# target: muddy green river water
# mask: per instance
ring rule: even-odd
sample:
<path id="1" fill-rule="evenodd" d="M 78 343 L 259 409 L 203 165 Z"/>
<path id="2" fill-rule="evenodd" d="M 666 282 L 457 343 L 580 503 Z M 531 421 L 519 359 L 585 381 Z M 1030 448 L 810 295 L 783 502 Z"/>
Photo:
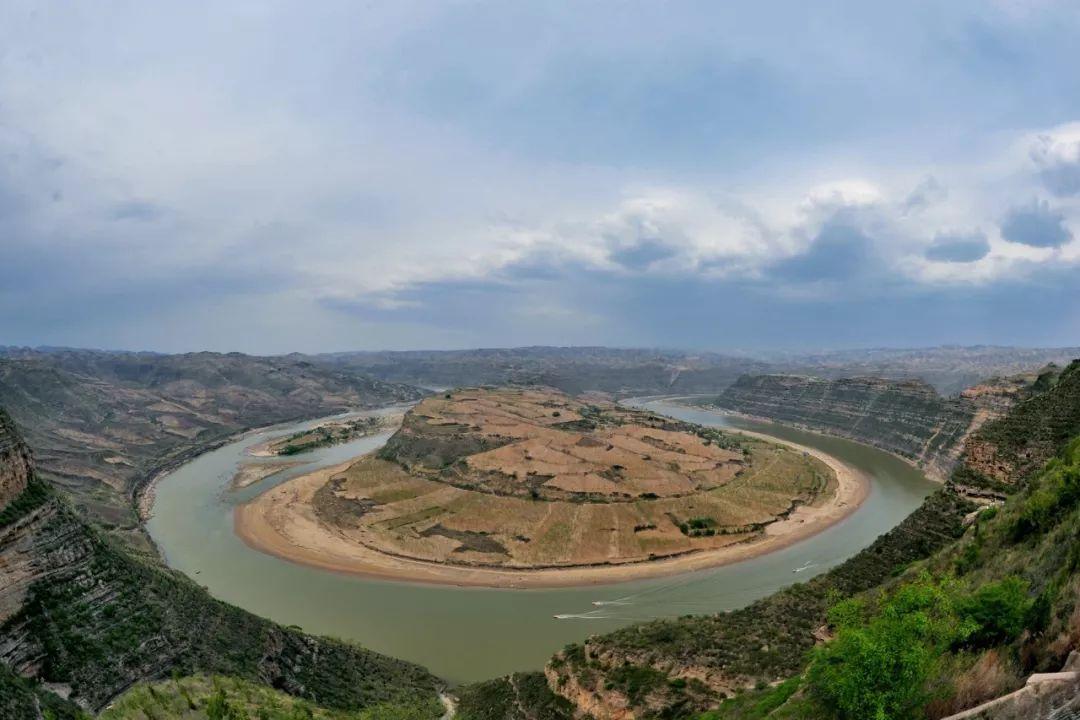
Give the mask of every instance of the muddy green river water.
<path id="1" fill-rule="evenodd" d="M 749 429 L 823 450 L 871 477 L 870 496 L 855 513 L 827 530 L 794 546 L 737 564 L 659 579 L 570 589 L 503 590 L 426 585 L 359 578 L 301 566 L 248 548 L 233 532 L 232 507 L 289 478 L 377 449 L 389 435 L 372 436 L 289 459 L 310 461 L 240 491 L 230 491 L 229 482 L 249 446 L 316 424 L 315 420 L 260 432 L 204 454 L 159 481 L 149 529 L 170 565 L 189 575 L 219 598 L 286 625 L 296 625 L 309 632 L 353 640 L 371 649 L 422 664 L 453 683 L 491 678 L 517 670 L 540 669 L 553 652 L 569 643 L 628 624 L 659 617 L 708 613 L 737 608 L 789 584 L 804 581 L 853 555 L 908 515 L 935 486 L 914 468 L 889 454 L 860 444 L 772 424 L 746 420 L 657 400 L 641 403 L 654 411 L 701 424 Z"/>

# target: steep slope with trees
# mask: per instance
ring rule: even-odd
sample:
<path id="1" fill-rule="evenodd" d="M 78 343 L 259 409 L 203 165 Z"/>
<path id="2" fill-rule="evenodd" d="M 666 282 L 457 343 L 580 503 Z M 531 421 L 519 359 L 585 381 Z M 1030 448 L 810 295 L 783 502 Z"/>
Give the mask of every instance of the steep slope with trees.
<path id="1" fill-rule="evenodd" d="M 184 576 L 136 558 L 81 519 L 65 499 L 34 473 L 30 465 L 25 489 L 0 508 L 0 666 L 17 675 L 62 689 L 88 709 L 99 709 L 119 693 L 141 680 L 198 672 L 226 674 L 270 686 L 332 708 L 354 709 L 387 704 L 433 704 L 438 681 L 422 668 L 338 641 L 315 637 L 277 625 L 215 599 Z M 3 425 L 8 458 L 30 458 L 25 446 L 7 423 Z M 26 703 L 38 692 L 24 682 L 0 680 L 16 687 Z"/>

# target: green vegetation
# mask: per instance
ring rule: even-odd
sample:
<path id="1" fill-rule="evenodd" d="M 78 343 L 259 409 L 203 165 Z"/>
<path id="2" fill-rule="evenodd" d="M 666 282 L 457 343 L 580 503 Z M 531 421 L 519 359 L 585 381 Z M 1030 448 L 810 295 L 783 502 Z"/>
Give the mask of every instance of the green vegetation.
<path id="1" fill-rule="evenodd" d="M 466 686 L 460 689 L 460 699 L 457 716 L 458 720 L 571 720 L 573 706 L 567 700 L 551 692 L 544 675 L 538 672 L 516 674 Z"/>
<path id="2" fill-rule="evenodd" d="M 1080 455 L 1080 444 L 1074 442 L 1061 458 L 1051 460 L 1038 485 L 1032 488 L 1021 511 L 1016 516 L 1009 528 L 1010 538 L 1015 542 L 1022 541 L 1033 535 L 1042 534 L 1057 523 L 1080 503 L 1080 465 L 1076 461 L 1076 457 Z"/>
<path id="3" fill-rule="evenodd" d="M 926 573 L 875 600 L 859 597 L 846 600 L 831 608 L 828 619 L 836 634 L 832 641 L 814 649 L 807 675 L 810 692 L 839 719 L 905 720 L 924 717 L 924 707 L 945 686 L 940 676 L 949 668 L 948 652 L 1009 642 L 1021 633 L 1031 604 L 1024 582 L 1014 577 L 983 586 L 968 594 L 952 577 L 934 578 Z"/>
<path id="4" fill-rule="evenodd" d="M 805 692 L 796 698 L 806 717 L 889 720 L 906 720 L 952 713 L 1015 689 L 1027 673 L 1059 669 L 1069 651 L 1080 646 L 1080 503 L 1073 497 L 1068 480 L 1080 474 L 1080 440 L 1077 436 L 1030 481 L 1029 488 L 1009 499 L 1001 509 L 985 511 L 961 541 L 905 572 L 899 582 L 874 593 L 854 596 L 834 604 L 827 615 L 834 639 L 813 649 L 803 682 Z M 757 692 L 738 697 L 739 704 L 747 706 L 763 700 Z M 951 573 L 956 566 L 965 570 L 958 578 Z M 720 713 L 714 718 L 742 717 Z M 759 717 L 788 717 L 781 713 Z"/>
<path id="5" fill-rule="evenodd" d="M 696 517 L 679 524 L 679 529 L 683 534 L 691 537 L 706 536 L 713 536 L 716 532 L 717 522 L 712 517 Z"/>
<path id="6" fill-rule="evenodd" d="M 326 447 L 347 442 L 376 432 L 383 427 L 383 420 L 378 417 L 363 417 L 337 423 L 333 423 L 298 432 L 273 443 L 272 449 L 275 454 L 281 456 L 290 456 L 307 452 L 322 447 Z"/>
<path id="7" fill-rule="evenodd" d="M 38 717 L 38 712 L 46 720 L 91 720 L 89 716 L 76 705 L 14 674 L 0 662 L 0 718 L 22 719 Z"/>
<path id="8" fill-rule="evenodd" d="M 749 454 L 749 450 L 742 445 L 739 436 L 716 428 L 686 423 L 687 427 L 704 440 L 707 444 L 711 444 L 724 449 L 733 450 L 742 450 L 745 454 Z"/>
<path id="9" fill-rule="evenodd" d="M 328 709 L 270 688 L 236 678 L 217 676 L 195 676 L 185 678 L 175 677 L 170 681 L 140 684 L 120 697 L 100 716 L 100 720 L 430 720 L 442 714 L 441 704 L 434 700 L 403 704 L 382 704 L 356 711 L 345 711 Z"/>
<path id="10" fill-rule="evenodd" d="M 699 720 L 763 720 L 767 718 L 776 718 L 774 711 L 786 706 L 800 689 L 802 681 L 800 677 L 794 677 L 772 686 L 768 686 L 739 694 L 735 697 L 725 701 L 715 710 L 706 712 L 700 716 Z M 804 719 L 810 716 L 804 714 L 797 716 Z"/>

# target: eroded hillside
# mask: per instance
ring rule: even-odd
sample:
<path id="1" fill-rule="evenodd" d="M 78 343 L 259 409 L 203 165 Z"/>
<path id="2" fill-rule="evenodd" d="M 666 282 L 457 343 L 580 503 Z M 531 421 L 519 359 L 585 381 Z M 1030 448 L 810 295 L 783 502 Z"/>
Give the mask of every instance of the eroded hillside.
<path id="1" fill-rule="evenodd" d="M 174 466 L 242 430 L 290 420 L 419 399 L 421 393 L 413 388 L 375 380 L 355 372 L 314 366 L 302 361 L 209 353 L 167 356 L 154 354 L 65 351 L 48 353 L 24 352 L 0 361 L 0 402 L 25 432 L 43 478 L 70 493 L 77 506 L 103 527 L 112 528 L 136 546 L 146 548 L 134 509 L 134 495 L 156 472 Z"/>
<path id="2" fill-rule="evenodd" d="M 1 439 L 8 449 L 0 459 L 0 471 L 13 478 L 29 469 L 24 490 L 0 507 L 0 689 L 11 693 L 11 707 L 42 707 L 33 697 L 44 692 L 10 674 L 43 683 L 94 711 L 137 681 L 198 672 L 227 674 L 268 685 L 330 707 L 356 709 L 381 704 L 434 705 L 436 679 L 419 667 L 338 641 L 315 637 L 280 626 L 214 599 L 185 576 L 134 558 L 85 522 L 54 489 L 33 473 L 29 450 L 6 423 Z"/>
<path id="3" fill-rule="evenodd" d="M 19 439 L 14 423 L 4 410 L 0 407 L 0 509 L 4 508 L 24 491 L 30 478 L 31 470 L 29 451 Z"/>
<path id="4" fill-rule="evenodd" d="M 744 376 L 714 399 L 705 402 L 724 409 L 845 437 L 875 446 L 913 461 L 931 477 L 944 481 L 955 466 L 967 435 L 990 419 L 1002 415 L 1017 399 L 1022 398 L 1035 376 L 987 381 L 954 398 L 943 398 L 929 385 L 919 380 L 890 380 L 866 377 L 829 379 L 797 375 Z"/>

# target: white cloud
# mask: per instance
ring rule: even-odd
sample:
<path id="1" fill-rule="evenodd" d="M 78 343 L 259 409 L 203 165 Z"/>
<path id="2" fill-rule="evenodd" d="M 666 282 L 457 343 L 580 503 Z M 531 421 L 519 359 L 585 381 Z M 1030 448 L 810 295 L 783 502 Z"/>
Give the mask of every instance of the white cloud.
<path id="1" fill-rule="evenodd" d="M 164 302 L 169 292 L 242 296 L 244 313 L 271 295 L 275 304 L 352 301 L 381 312 L 421 311 L 413 289 L 442 283 L 513 282 L 516 276 L 578 267 L 634 283 L 641 277 L 714 281 L 766 278 L 777 263 L 807 255 L 826 224 L 842 222 L 870 240 L 870 257 L 892 278 L 928 285 L 986 283 L 1080 262 L 1077 240 L 1055 249 L 1019 246 L 1002 240 L 997 227 L 1008 207 L 1051 190 L 1065 226 L 1078 233 L 1080 176 L 1080 122 L 1011 136 L 980 135 L 977 151 L 958 147 L 929 162 L 905 154 L 927 141 L 848 121 L 857 100 L 876 97 L 882 70 L 899 83 L 922 58 L 891 32 L 896 51 L 873 57 L 866 38 L 828 44 L 802 38 L 797 53 L 775 47 L 774 13 L 764 13 L 751 32 L 733 32 L 718 40 L 707 23 L 657 12 L 651 24 L 620 14 L 621 35 L 607 32 L 608 12 L 564 13 L 543 32 L 502 35 L 470 54 L 469 43 L 485 43 L 479 8 L 339 4 L 231 6 L 115 6 L 106 3 L 53 10 L 9 5 L 0 14 L 0 229 L 9 257 L 7 298 L 35 296 L 34 303 Z M 925 257 L 936 236 L 984 232 L 991 253 L 974 262 L 932 262 Z M 837 104 L 836 112 L 785 123 L 779 114 L 724 124 L 745 99 L 797 109 Z M 611 135 L 628 158 L 581 151 Z M 664 152 L 701 147 L 693 162 L 667 163 Z M 654 73 L 642 92 L 622 62 Z M 460 35 L 446 36 L 441 21 L 464 14 Z M 806 71 L 813 57 L 830 59 L 826 78 Z M 725 161 L 724 152 L 745 141 L 750 159 Z M 425 58 L 416 38 L 448 42 Z M 582 310 L 565 301 L 544 312 L 569 315 Z M 712 92 L 717 74 L 732 97 Z M 521 10 L 525 17 L 544 18 L 540 7 Z M 561 152 L 533 151 L 531 140 Z M 423 96 L 405 101 L 400 86 Z M 625 112 L 625 126 L 606 120 Z"/>
<path id="2" fill-rule="evenodd" d="M 810 189 L 802 203 L 802 207 L 808 215 L 815 215 L 822 212 L 832 212 L 840 208 L 853 208 L 873 206 L 882 200 L 882 190 L 872 182 L 861 179 L 850 179 L 821 184 Z"/>
<path id="3" fill-rule="evenodd" d="M 1063 125 L 1046 132 L 1038 134 L 1030 140 L 1030 156 L 1038 171 L 1043 183 L 1051 193 L 1060 197 L 1080 196 L 1080 122 Z"/>

